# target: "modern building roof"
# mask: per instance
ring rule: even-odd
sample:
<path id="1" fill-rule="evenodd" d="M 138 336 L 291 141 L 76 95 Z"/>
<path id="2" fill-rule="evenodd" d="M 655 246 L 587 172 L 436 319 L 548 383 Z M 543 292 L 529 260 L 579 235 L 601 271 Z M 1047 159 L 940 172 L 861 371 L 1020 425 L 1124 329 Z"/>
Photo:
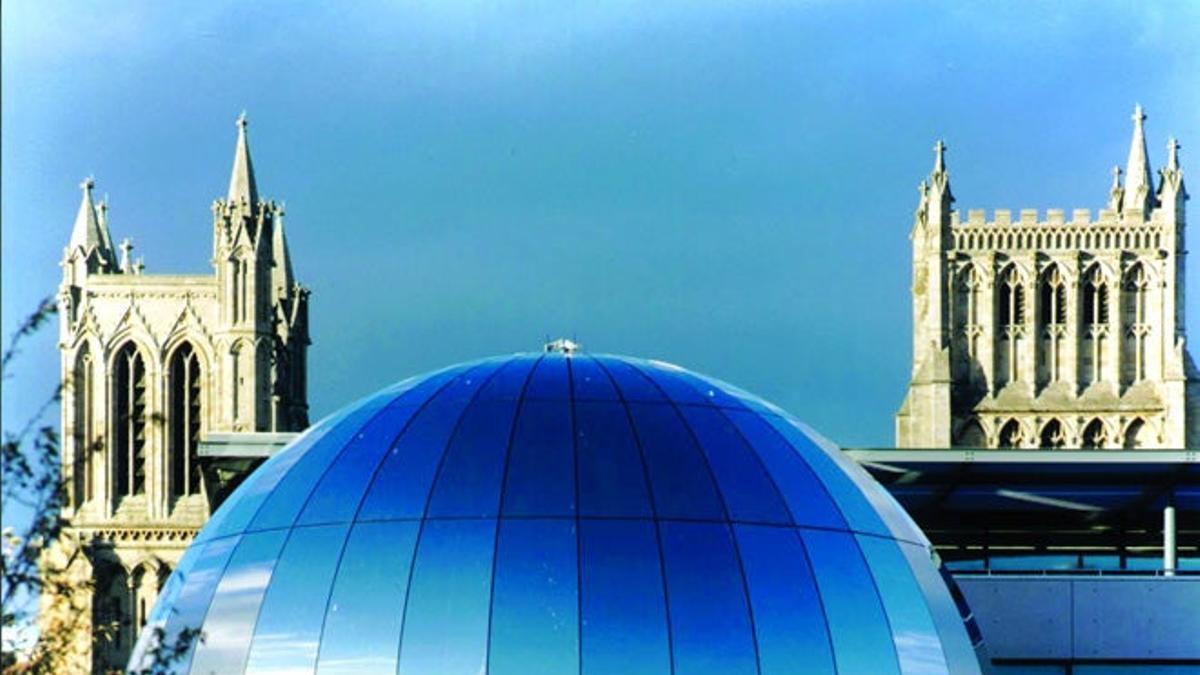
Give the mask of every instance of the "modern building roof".
<path id="1" fill-rule="evenodd" d="M 1190 533 L 1200 536 L 1200 451 L 1194 450 L 1028 450 L 850 449 L 845 452 L 862 465 L 894 495 L 939 547 L 1011 547 L 1103 550 L 1161 546 L 1163 508 L 1174 505 L 1179 513 L 1180 542 L 1197 541 Z"/>

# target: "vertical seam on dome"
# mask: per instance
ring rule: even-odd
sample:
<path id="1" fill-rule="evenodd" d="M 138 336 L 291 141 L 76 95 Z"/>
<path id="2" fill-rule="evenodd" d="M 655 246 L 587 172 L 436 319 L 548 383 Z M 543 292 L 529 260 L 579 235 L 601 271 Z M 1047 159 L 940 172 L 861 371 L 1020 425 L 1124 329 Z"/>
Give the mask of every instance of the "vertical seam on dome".
<path id="1" fill-rule="evenodd" d="M 624 412 L 641 462 L 646 491 L 651 513 L 657 547 L 659 572 L 662 586 L 664 616 L 667 627 L 667 636 L 668 658 L 671 673 L 675 674 L 675 662 L 673 628 L 663 546 L 659 518 L 648 468 L 642 443 L 630 409 L 621 389 L 616 380 L 602 361 L 589 355 L 608 379 L 612 385 Z"/>
<path id="2" fill-rule="evenodd" d="M 576 553 L 576 609 L 577 671 L 579 675 L 583 675 L 582 612 L 582 590 L 583 586 L 582 569 L 581 503 L 580 498 L 580 476 L 578 431 L 573 370 L 570 357 L 566 358 L 568 389 L 568 399 L 570 407 L 572 450 L 574 465 L 574 497 Z"/>
<path id="3" fill-rule="evenodd" d="M 886 623 L 891 644 L 892 651 L 896 664 L 898 673 L 902 674 L 906 672 L 901 663 L 899 651 L 896 644 L 896 634 L 891 621 L 886 604 L 879 589 L 879 585 L 869 561 L 859 542 L 855 533 L 850 532 L 845 534 L 850 540 L 865 568 L 875 593 L 875 597 Z"/>
<path id="4" fill-rule="evenodd" d="M 470 399 L 463 407 L 447 440 L 438 461 L 438 466 L 430 480 L 429 489 L 421 516 L 418 521 L 417 531 L 414 537 L 413 550 L 406 577 L 404 601 L 401 610 L 400 628 L 397 641 L 396 662 L 396 672 L 399 673 L 403 648 L 403 638 L 407 625 L 407 610 L 411 601 L 412 584 L 419 553 L 419 548 L 425 528 L 427 513 L 440 468 L 448 450 L 468 409 L 488 384 L 507 364 L 512 362 L 511 357 L 507 362 L 498 366 L 487 378 L 472 395 Z M 355 514 L 356 519 L 373 485 L 387 458 L 386 453 L 376 470 Z M 425 407 L 453 381 L 457 379 L 457 377 L 446 383 L 437 393 L 426 400 L 405 426 L 405 431 Z M 398 436 L 395 442 L 400 441 Z"/>
<path id="5" fill-rule="evenodd" d="M 751 603 L 740 547 L 733 529 L 733 522 L 725 499 L 707 456 L 694 430 L 680 410 L 677 404 L 658 383 L 648 376 L 639 364 L 630 360 L 629 362 L 634 371 L 647 381 L 661 393 L 692 440 L 707 472 L 725 516 L 725 528 L 735 556 L 754 650 L 756 672 L 761 675 L 762 669 L 758 641 L 757 628 Z"/>
<path id="6" fill-rule="evenodd" d="M 248 665 L 253 646 L 258 623 L 260 619 L 266 599 L 272 583 L 275 579 L 275 572 L 280 560 L 284 554 L 293 532 L 289 529 L 280 545 L 270 566 L 270 575 L 259 599 L 254 620 L 251 626 L 249 640 L 241 664 L 240 670 L 244 673 Z M 246 533 L 250 536 L 254 533 Z M 214 600 L 216 592 L 214 589 Z"/>
<path id="7" fill-rule="evenodd" d="M 442 473 L 449 450 L 456 439 L 462 424 L 468 412 L 488 385 L 499 373 L 507 363 L 505 363 L 492 372 L 479 386 L 465 405 L 458 416 L 439 457 L 438 462 L 430 481 L 428 490 L 420 519 L 422 522 L 429 518 L 429 513 L 435 489 Z"/>
<path id="8" fill-rule="evenodd" d="M 799 448 L 794 444 L 768 419 L 766 414 L 748 410 L 762 420 L 769 433 L 775 436 L 787 447 L 791 449 L 813 478 L 815 483 L 828 498 L 830 502 L 840 515 L 845 524 L 845 531 L 853 533 L 858 532 L 846 512 L 838 502 L 833 493 Z M 859 494 L 870 510 L 874 511 L 874 507 L 858 485 L 850 476 L 845 477 Z M 801 429 L 797 426 L 797 431 L 809 441 L 820 454 L 825 451 Z M 889 534 L 894 536 L 890 528 L 880 515 L 876 514 L 884 528 Z M 835 470 L 842 471 L 835 459 L 829 458 Z M 787 425 L 792 423 L 785 418 L 778 415 L 773 415 Z M 809 527 L 809 529 L 828 529 L 832 531 L 839 531 L 833 528 L 819 528 Z"/>
<path id="9" fill-rule="evenodd" d="M 528 387 L 537 369 L 545 357 L 538 357 L 530 369 L 521 387 L 514 411 L 508 440 L 506 445 L 504 463 L 499 486 L 490 573 L 487 626 L 485 637 L 484 672 L 489 672 L 492 646 L 492 632 L 497 560 L 504 503 L 513 444 L 516 434 Z M 414 552 L 414 564 L 410 571 L 410 579 L 416 560 Z M 399 658 L 396 665 L 399 669 Z M 408 600 L 406 594 L 406 606 Z"/>
<path id="10" fill-rule="evenodd" d="M 790 518 L 792 526 L 787 528 L 798 543 L 806 563 L 808 579 L 813 589 L 821 609 L 821 622 L 829 651 L 830 664 L 835 674 L 839 672 L 838 670 L 831 630 L 828 622 L 823 598 L 815 576 L 815 572 L 805 544 L 799 532 L 800 523 L 771 472 L 767 468 L 758 451 L 730 416 L 730 412 L 723 407 L 714 405 L 719 414 L 732 428 L 745 445 L 753 459 L 775 491 L 780 503 Z M 828 491 L 822 484 L 822 489 L 832 506 L 846 523 L 845 516 Z M 693 390 L 702 395 L 703 393 L 690 378 L 679 378 Z M 740 412 L 757 415 L 757 413 L 739 402 L 743 408 Z M 786 442 L 771 425 L 764 422 L 764 425 Z M 806 466 L 816 481 L 821 483 L 812 470 Z M 753 604 L 750 609 L 753 613 Z M 737 538 L 735 533 L 735 543 Z"/>
<path id="11" fill-rule="evenodd" d="M 257 626 L 261 616 L 267 595 L 275 579 L 275 569 L 287 548 L 296 529 L 296 525 L 316 490 L 317 486 L 364 428 L 374 422 L 403 397 L 404 391 L 381 407 L 377 412 L 364 422 L 332 459 L 309 492 L 291 525 L 287 527 L 286 535 L 272 566 L 271 575 L 265 587 L 257 611 L 243 666 L 243 671 L 248 664 L 256 636 Z M 358 507 L 354 515 L 346 525 L 346 530 L 333 571 L 319 628 L 317 652 L 314 656 L 313 668 L 316 669 L 320 654 L 320 638 L 323 634 L 333 587 L 339 571 L 342 558 L 357 516 Z M 427 398 L 388 445 L 389 451 L 407 430 L 420 411 L 454 382 L 485 364 L 478 364 L 452 376 Z M 372 474 L 372 480 L 365 489 L 359 503 L 360 508 L 373 483 L 376 474 Z M 263 503 L 250 522 L 252 523 L 268 500 L 264 499 Z M 377 470 L 385 463 L 388 455 L 385 451 Z M 338 523 L 318 525 L 335 527 Z"/>
<path id="12" fill-rule="evenodd" d="M 232 545 L 227 558 L 221 568 L 220 574 L 216 578 L 213 588 L 200 619 L 198 630 L 202 629 L 207 619 L 208 614 L 215 599 L 220 583 L 228 569 L 238 549 L 247 535 L 243 533 L 235 535 L 239 537 L 238 541 Z M 185 666 L 185 672 L 189 672 L 191 666 L 202 640 L 193 640 L 189 648 L 187 662 Z M 212 542 L 207 545 L 211 546 Z"/>
<path id="13" fill-rule="evenodd" d="M 784 507 L 791 516 L 794 524 L 798 527 L 807 527 L 800 524 L 774 478 L 762 463 L 762 459 L 757 450 L 745 437 L 740 428 L 729 416 L 730 411 L 751 414 L 764 421 L 769 433 L 774 435 L 788 447 L 792 449 L 794 453 L 813 478 L 814 482 L 825 495 L 836 511 L 841 517 L 846 526 L 846 531 L 855 531 L 841 506 L 807 459 L 775 426 L 767 421 L 764 413 L 753 409 L 739 398 L 734 397 L 740 408 L 727 408 L 723 406 L 715 406 L 733 426 L 735 430 L 747 443 L 762 466 L 772 484 L 775 484 Z M 707 384 L 717 387 L 717 383 L 710 381 L 709 377 L 688 373 Z M 688 377 L 683 377 L 684 382 L 698 392 L 700 392 Z M 773 415 L 787 422 L 781 415 L 771 412 L 767 412 Z M 818 451 L 823 452 L 817 443 L 813 442 Z M 884 523 L 885 527 L 890 534 L 891 529 Z"/>
<path id="14" fill-rule="evenodd" d="M 299 463 L 303 461 L 318 443 L 343 424 L 348 422 L 354 410 L 351 410 L 341 419 L 331 425 L 321 437 L 314 440 L 307 451 L 283 471 L 278 480 L 255 510 L 254 515 L 249 518 L 243 531 L 248 534 L 268 530 L 272 528 L 264 528 L 257 530 L 251 529 L 254 524 L 274 494 L 274 490 L 279 488 Z M 352 433 L 325 468 L 306 496 L 303 503 L 290 524 L 283 526 L 289 529 L 295 526 L 320 482 L 336 461 L 353 441 L 355 435 L 381 415 L 403 395 L 402 393 L 380 406 L 379 410 L 360 425 L 358 432 Z M 369 396 L 366 400 L 372 400 L 377 396 Z M 452 381 L 458 377 L 454 376 L 448 381 Z"/>
<path id="15" fill-rule="evenodd" d="M 348 523 L 347 530 L 337 557 L 326 598 L 325 605 L 318 634 L 317 651 L 313 665 L 314 673 L 319 666 L 324 634 L 327 624 L 333 591 L 340 574 L 340 570 L 349 541 L 358 522 L 358 516 L 380 470 L 385 463 L 391 450 L 400 440 L 423 410 L 441 393 L 460 377 L 479 367 L 475 366 L 450 377 L 420 404 L 388 444 L 387 449 L 382 455 L 361 495 Z M 363 425 L 363 429 L 399 400 L 409 389 L 401 393 L 377 415 Z M 347 449 L 343 449 L 326 470 L 326 474 Z M 410 569 L 415 560 L 416 540 L 414 539 L 413 553 L 410 562 Z M 308 504 L 307 499 L 297 518 L 297 523 Z M 503 364 L 498 366 L 489 379 L 503 368 Z M 324 473 L 318 483 L 326 477 Z M 316 490 L 315 486 L 310 498 Z M 414 388 L 420 384 L 416 383 Z"/>
<path id="16" fill-rule="evenodd" d="M 791 522 L 791 526 L 800 526 L 799 522 L 782 491 L 763 461 L 758 451 L 728 414 L 725 408 L 714 404 L 712 407 L 731 428 L 742 441 L 753 461 L 772 488 L 781 506 Z M 698 394 L 703 396 L 703 392 L 687 377 L 680 377 L 679 380 Z M 830 495 L 830 502 L 836 509 L 837 506 Z M 702 444 L 700 444 L 701 452 L 707 454 Z M 755 414 L 748 408 L 744 408 L 748 412 Z M 703 409 L 708 406 L 696 406 Z"/>
<path id="17" fill-rule="evenodd" d="M 792 528 L 792 535 L 798 542 L 808 570 L 808 575 L 821 610 L 821 618 L 827 643 L 829 647 L 829 654 L 834 673 L 840 673 L 837 661 L 837 653 L 832 636 L 832 629 L 829 623 L 827 611 L 818 580 L 816 576 L 816 571 L 803 536 L 798 528 Z"/>

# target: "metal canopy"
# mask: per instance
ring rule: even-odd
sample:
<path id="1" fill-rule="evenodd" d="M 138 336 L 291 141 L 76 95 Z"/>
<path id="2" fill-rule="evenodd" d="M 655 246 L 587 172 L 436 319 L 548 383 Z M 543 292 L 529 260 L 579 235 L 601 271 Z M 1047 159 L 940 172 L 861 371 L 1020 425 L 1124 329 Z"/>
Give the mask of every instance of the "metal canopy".
<path id="1" fill-rule="evenodd" d="M 891 492 L 947 557 L 971 557 L 966 551 L 977 548 L 1046 551 L 1120 551 L 1161 548 L 1162 510 L 1170 503 L 1177 508 L 1180 549 L 1193 555 L 1200 542 L 1200 452 L 1193 450 L 1120 451 L 1116 450 L 1027 450 L 850 449 L 846 452 Z"/>

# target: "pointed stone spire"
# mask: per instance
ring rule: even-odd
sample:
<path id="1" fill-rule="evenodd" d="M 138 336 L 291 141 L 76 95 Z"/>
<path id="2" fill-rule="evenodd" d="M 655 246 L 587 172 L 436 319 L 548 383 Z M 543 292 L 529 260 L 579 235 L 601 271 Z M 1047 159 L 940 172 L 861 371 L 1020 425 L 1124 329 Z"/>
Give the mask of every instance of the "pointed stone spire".
<path id="1" fill-rule="evenodd" d="M 1173 137 L 1170 137 L 1168 143 L 1168 156 L 1167 169 L 1173 171 L 1178 171 L 1179 167 L 1178 162 L 1178 151 L 1181 147 L 1177 140 Z"/>
<path id="2" fill-rule="evenodd" d="M 108 203 L 109 199 L 106 193 L 104 197 L 97 207 L 97 213 L 101 236 L 102 234 L 105 249 L 110 252 L 114 250 L 108 225 L 108 211 L 109 207 Z"/>
<path id="3" fill-rule="evenodd" d="M 1166 166 L 1160 171 L 1160 183 L 1157 197 L 1162 211 L 1164 220 L 1172 222 L 1183 222 L 1184 214 L 1184 203 L 1189 199 L 1183 178 L 1183 171 L 1179 164 L 1178 154 L 1180 147 L 1175 138 L 1170 138 L 1168 145 L 1168 158 Z"/>
<path id="4" fill-rule="evenodd" d="M 1114 165 L 1112 169 L 1113 180 L 1111 185 L 1108 205 L 1111 210 L 1115 212 L 1120 212 L 1124 191 L 1121 185 L 1121 176 L 1122 172 L 1119 166 Z"/>
<path id="5" fill-rule="evenodd" d="M 120 246 L 121 250 L 121 255 L 120 268 L 123 273 L 132 273 L 133 269 L 133 263 L 130 254 L 134 248 L 131 238 L 126 237 L 122 242 Z"/>
<path id="6" fill-rule="evenodd" d="M 286 296 L 291 290 L 294 283 L 294 278 L 284 228 L 284 211 L 282 207 L 275 209 L 272 247 L 273 265 L 272 273 L 274 286 L 281 296 Z"/>
<path id="7" fill-rule="evenodd" d="M 1133 114 L 1134 130 L 1126 168 L 1125 195 L 1122 205 L 1122 210 L 1139 209 L 1148 216 L 1154 205 L 1152 183 L 1143 124 L 1146 117 L 1141 106 L 1137 105 Z"/>
<path id="8" fill-rule="evenodd" d="M 238 204 L 244 200 L 252 207 L 258 203 L 258 196 L 252 163 L 250 156 L 246 131 L 248 123 L 244 110 L 236 121 L 239 130 L 228 194 L 229 203 Z"/>
<path id="9" fill-rule="evenodd" d="M 111 263 L 113 259 L 105 226 L 99 218 L 93 201 L 92 192 L 94 185 L 94 180 L 89 176 L 80 185 L 82 192 L 81 202 L 73 228 L 69 245 L 69 249 L 73 250 L 81 248 L 86 254 L 95 248 L 104 262 Z"/>
<path id="10" fill-rule="evenodd" d="M 933 148 L 935 153 L 935 163 L 929 181 L 930 187 L 932 191 L 931 200 L 936 202 L 946 209 L 954 202 L 954 198 L 950 190 L 949 177 L 945 162 L 946 145 L 942 140 L 938 140 Z"/>

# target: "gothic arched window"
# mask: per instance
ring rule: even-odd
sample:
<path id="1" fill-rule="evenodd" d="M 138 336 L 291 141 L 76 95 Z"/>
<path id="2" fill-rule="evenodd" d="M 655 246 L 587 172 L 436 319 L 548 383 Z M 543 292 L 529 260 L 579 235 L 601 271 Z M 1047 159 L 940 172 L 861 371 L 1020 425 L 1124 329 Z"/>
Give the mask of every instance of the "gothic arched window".
<path id="1" fill-rule="evenodd" d="M 1084 342 L 1080 355 L 1082 360 L 1081 381 L 1087 383 L 1104 380 L 1109 339 L 1109 297 L 1108 282 L 1099 265 L 1093 265 L 1085 276 L 1082 291 L 1082 335 Z"/>
<path id="2" fill-rule="evenodd" d="M 198 494 L 200 490 L 200 475 L 197 459 L 197 450 L 201 425 L 201 370 L 198 356 L 191 344 L 184 342 L 174 353 L 170 361 L 169 376 L 170 445 L 168 451 L 168 459 L 171 474 L 170 494 L 174 496 Z"/>
<path id="3" fill-rule="evenodd" d="M 1055 449 L 1062 448 L 1066 445 L 1066 436 L 1062 424 L 1057 420 L 1051 420 L 1043 426 L 1039 439 L 1039 448 L 1051 448 Z"/>
<path id="4" fill-rule="evenodd" d="M 1057 266 L 1051 266 L 1042 277 L 1040 287 L 1040 322 L 1043 326 L 1060 325 L 1065 325 L 1067 321 L 1066 288 L 1064 282 Z"/>
<path id="5" fill-rule="evenodd" d="M 125 617 L 129 624 L 133 635 L 140 633 L 145 626 L 165 580 L 165 570 L 153 563 L 147 562 L 137 567 L 129 577 L 129 615 Z"/>
<path id="6" fill-rule="evenodd" d="M 243 416 L 244 394 L 243 395 L 244 380 L 253 355 L 245 344 L 240 341 L 234 343 L 230 349 L 230 362 L 229 398 L 231 406 L 231 420 L 236 424 L 240 422 Z"/>
<path id="7" fill-rule="evenodd" d="M 998 439 L 997 447 L 1004 448 L 1017 448 L 1021 446 L 1023 439 L 1022 429 L 1017 421 L 1014 419 L 1008 421 L 1001 429 Z"/>
<path id="8" fill-rule="evenodd" d="M 1147 317 L 1147 298 L 1151 282 L 1142 263 L 1137 263 L 1126 272 L 1122 285 L 1123 295 L 1123 336 L 1124 343 L 1122 371 L 1123 379 L 1126 384 L 1143 380 L 1146 376 L 1146 345 L 1150 327 Z"/>
<path id="9" fill-rule="evenodd" d="M 96 594 L 92 604 L 93 625 L 96 629 L 94 648 L 97 652 L 95 660 L 104 663 L 118 663 L 127 660 L 135 632 L 131 630 L 130 613 L 132 602 L 130 590 L 130 576 L 118 562 L 105 560 L 97 565 L 94 581 Z"/>
<path id="10" fill-rule="evenodd" d="M 961 322 L 963 326 L 978 324 L 979 297 L 981 286 L 979 276 L 974 266 L 970 264 L 959 273 L 958 290 L 961 296 Z"/>
<path id="11" fill-rule="evenodd" d="M 1082 447 L 1092 449 L 1097 449 L 1105 447 L 1108 441 L 1108 435 L 1107 430 L 1101 420 L 1097 418 L 1092 420 L 1085 428 L 1082 437 Z"/>
<path id="12" fill-rule="evenodd" d="M 1015 266 L 1010 265 L 1002 274 L 999 286 L 998 308 L 998 325 L 1002 327 L 1016 326 L 1024 324 L 1024 289 Z"/>
<path id="13" fill-rule="evenodd" d="M 96 450 L 94 385 L 95 387 L 94 360 L 89 347 L 85 342 L 78 354 L 71 384 L 75 415 L 74 426 L 74 455 L 71 468 L 72 474 L 71 486 L 67 498 L 76 506 L 93 499 L 92 453 Z"/>
<path id="14" fill-rule="evenodd" d="M 1140 418 L 1134 420 L 1127 426 L 1123 443 L 1124 449 L 1136 449 L 1146 447 L 1146 437 L 1145 422 Z"/>
<path id="15" fill-rule="evenodd" d="M 1108 302 L 1108 286 L 1106 278 L 1098 265 L 1093 265 L 1085 277 L 1083 289 L 1083 322 L 1085 326 L 1106 325 L 1109 319 Z"/>
<path id="16" fill-rule="evenodd" d="M 1052 265 L 1041 276 L 1038 289 L 1038 365 L 1039 381 L 1043 383 L 1058 382 L 1062 375 L 1062 343 L 1066 333 L 1067 314 L 1066 287 L 1058 266 Z"/>
<path id="17" fill-rule="evenodd" d="M 133 343 L 129 341 L 118 351 L 114 364 L 113 414 L 112 418 L 115 424 L 114 435 L 115 471 L 114 482 L 116 497 L 141 494 L 145 493 L 146 463 L 146 368 L 142 355 Z"/>
<path id="18" fill-rule="evenodd" d="M 1001 273 L 997 284 L 996 299 L 996 329 L 994 334 L 996 362 L 995 370 L 997 383 L 1001 385 L 1022 380 L 1021 364 L 1024 359 L 1025 344 L 1024 340 L 1025 308 L 1024 285 L 1015 265 L 1010 264 Z"/>

